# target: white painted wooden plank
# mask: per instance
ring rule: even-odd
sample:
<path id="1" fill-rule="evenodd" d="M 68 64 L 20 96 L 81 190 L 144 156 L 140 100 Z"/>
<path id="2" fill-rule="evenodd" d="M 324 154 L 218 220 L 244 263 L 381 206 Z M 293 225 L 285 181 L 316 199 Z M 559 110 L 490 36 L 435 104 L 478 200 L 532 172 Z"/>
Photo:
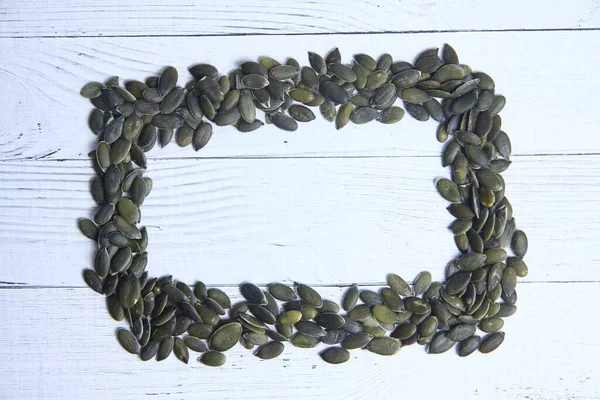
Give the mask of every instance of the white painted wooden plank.
<path id="1" fill-rule="evenodd" d="M 91 105 L 77 94 L 81 86 L 89 80 L 103 80 L 113 73 L 127 79 L 142 79 L 157 72 L 166 64 L 172 64 L 181 70 L 182 81 L 188 74 L 185 69 L 196 62 L 210 62 L 227 72 L 238 62 L 267 54 L 282 60 L 293 55 L 303 64 L 307 64 L 306 51 L 312 50 L 324 53 L 338 45 L 348 62 L 355 53 L 367 51 L 376 56 L 389 50 L 396 59 L 412 59 L 421 49 L 449 42 L 455 46 L 464 62 L 495 77 L 498 92 L 507 96 L 508 103 L 503 114 L 504 128 L 513 138 L 513 150 L 519 154 L 562 153 L 587 153 L 600 151 L 594 102 L 588 100 L 600 91 L 600 80 L 592 79 L 600 62 L 600 36 L 595 32 L 499 32 L 493 33 L 471 33 L 388 35 L 351 35 L 272 37 L 140 38 L 28 39 L 0 39 L 0 86 L 4 92 L 0 99 L 0 160 L 30 157 L 84 158 L 93 142 L 86 122 Z M 437 155 L 441 146 L 435 141 L 434 122 L 419 123 L 408 117 L 393 127 L 374 122 L 365 126 L 349 126 L 338 132 L 320 116 L 317 121 L 305 124 L 295 133 L 284 133 L 269 125 L 251 134 L 240 134 L 233 128 L 218 128 L 210 144 L 199 153 L 174 147 L 152 153 L 165 157 L 187 157 L 325 155 Z"/>
<path id="2" fill-rule="evenodd" d="M 0 37 L 72 36 L 191 35 L 266 34 L 399 31 L 525 29 L 574 28 L 595 28 L 600 26 L 598 3 L 592 0 L 578 0 L 570 2 L 555 2 L 551 5 L 540 1 L 527 1 L 509 0 L 498 3 L 480 2 L 475 4 L 469 1 L 437 2 L 379 0 L 366 2 L 333 0 L 315 2 L 306 0 L 287 2 L 261 0 L 249 3 L 242 0 L 169 2 L 132 0 L 125 3 L 118 0 L 94 0 L 86 2 L 84 6 L 76 0 L 30 1 L 7 0 L 0 4 Z"/>
<path id="3" fill-rule="evenodd" d="M 447 175 L 435 158 L 316 159 L 156 160 L 151 163 L 149 174 L 154 180 L 154 189 L 142 207 L 142 222 L 148 226 L 150 240 L 148 269 L 155 275 L 170 273 L 186 281 L 201 279 L 214 283 L 235 284 L 249 279 L 259 283 L 294 280 L 323 284 L 383 281 L 388 272 L 397 272 L 409 280 L 422 270 L 430 270 L 441 280 L 443 268 L 455 253 L 453 238 L 446 228 L 452 218 L 445 210 L 446 202 L 437 195 L 433 183 L 434 177 Z M 45 285 L 81 285 L 80 269 L 92 264 L 94 246 L 77 231 L 76 218 L 93 215 L 93 203 L 87 191 L 92 171 L 85 161 L 0 162 L 0 241 L 3 251 L 0 281 Z M 513 165 L 504 175 L 518 225 L 529 234 L 530 250 L 526 259 L 530 267 L 529 281 L 582 281 L 599 280 L 598 259 L 588 250 L 600 246 L 600 210 L 596 207 L 600 172 L 600 156 L 557 156 L 553 157 L 515 157 Z"/>
<path id="4" fill-rule="evenodd" d="M 565 284 L 525 284 L 519 292 L 519 311 L 505 322 L 506 340 L 499 349 L 487 355 L 476 353 L 463 360 L 451 352 L 440 355 L 427 355 L 420 346 L 403 348 L 397 356 L 383 357 L 360 350 L 353 351 L 350 362 L 336 366 L 325 364 L 317 354 L 324 346 L 313 349 L 287 348 L 279 359 L 260 361 L 238 345 L 228 353 L 228 363 L 223 368 L 214 369 L 198 364 L 194 353 L 188 366 L 171 357 L 160 363 L 153 361 L 144 363 L 121 349 L 113 334 L 118 324 L 107 315 L 102 297 L 86 289 L 0 289 L 4 326 L 0 338 L 0 376 L 3 399 L 103 399 L 110 398 L 137 399 L 148 396 L 164 399 L 328 399 L 436 398 L 455 399 L 565 399 L 592 400 L 600 397 L 600 371 L 597 366 L 600 350 L 596 340 L 600 321 L 580 309 L 582 304 L 593 304 L 593 294 L 600 290 L 599 283 Z M 339 301 L 343 288 L 320 288 L 321 292 L 329 298 Z M 225 288 L 228 293 L 236 293 L 234 288 Z M 568 316 L 566 321 L 556 316 Z"/>

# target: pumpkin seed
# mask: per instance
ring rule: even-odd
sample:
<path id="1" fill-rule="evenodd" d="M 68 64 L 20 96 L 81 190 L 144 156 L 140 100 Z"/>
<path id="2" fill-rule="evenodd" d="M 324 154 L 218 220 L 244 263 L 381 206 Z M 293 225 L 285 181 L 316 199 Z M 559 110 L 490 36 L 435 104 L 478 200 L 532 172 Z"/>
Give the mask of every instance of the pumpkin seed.
<path id="1" fill-rule="evenodd" d="M 320 353 L 321 358 L 328 363 L 333 364 L 339 364 L 344 363 L 348 361 L 350 357 L 350 353 L 346 349 L 338 347 L 331 347 Z"/>
<path id="2" fill-rule="evenodd" d="M 281 113 L 271 114 L 270 117 L 271 120 L 274 125 L 279 128 L 286 131 L 293 131 L 297 130 L 298 126 L 296 121 L 290 117 L 286 115 Z"/>
<path id="3" fill-rule="evenodd" d="M 272 359 L 278 357 L 284 351 L 284 346 L 281 342 L 273 341 L 260 346 L 254 354 L 258 357 L 262 359 Z"/>
<path id="4" fill-rule="evenodd" d="M 368 107 L 358 107 L 351 112 L 350 119 L 354 124 L 364 124 L 373 121 L 379 117 L 379 112 L 375 109 Z"/>
<path id="5" fill-rule="evenodd" d="M 226 351 L 232 348 L 239 340 L 242 334 L 242 325 L 237 322 L 232 322 L 226 324 L 215 330 L 209 339 L 208 344 L 211 350 L 220 351 Z"/>
<path id="6" fill-rule="evenodd" d="M 429 354 L 439 354 L 443 353 L 447 351 L 454 346 L 455 342 L 447 337 L 447 332 L 443 331 L 440 331 L 435 334 L 430 343 L 427 350 Z"/>
<path id="7" fill-rule="evenodd" d="M 117 330 L 117 338 L 122 347 L 127 351 L 132 354 L 139 354 L 140 350 L 140 346 L 137 340 L 133 334 L 129 331 L 122 328 Z"/>
<path id="8" fill-rule="evenodd" d="M 376 354 L 381 355 L 388 356 L 396 354 L 400 349 L 402 345 L 399 340 L 389 337 L 374 337 L 366 346 L 365 348 L 370 351 Z"/>
<path id="9" fill-rule="evenodd" d="M 226 356 L 222 353 L 217 351 L 209 351 L 204 353 L 201 357 L 198 358 L 198 361 L 205 365 L 213 367 L 219 367 L 225 364 L 226 360 Z"/>
<path id="10" fill-rule="evenodd" d="M 479 346 L 479 352 L 486 354 L 491 352 L 498 348 L 502 344 L 504 340 L 505 334 L 504 332 L 494 332 L 483 337 Z"/>
<path id="11" fill-rule="evenodd" d="M 397 275 L 393 274 L 387 274 L 387 283 L 393 291 L 402 296 L 412 296 L 414 293 L 412 289 L 402 278 Z"/>
<path id="12" fill-rule="evenodd" d="M 316 118 L 313 112 L 308 108 L 304 106 L 300 105 L 292 105 L 288 110 L 291 117 L 297 121 L 302 122 L 310 122 Z"/>

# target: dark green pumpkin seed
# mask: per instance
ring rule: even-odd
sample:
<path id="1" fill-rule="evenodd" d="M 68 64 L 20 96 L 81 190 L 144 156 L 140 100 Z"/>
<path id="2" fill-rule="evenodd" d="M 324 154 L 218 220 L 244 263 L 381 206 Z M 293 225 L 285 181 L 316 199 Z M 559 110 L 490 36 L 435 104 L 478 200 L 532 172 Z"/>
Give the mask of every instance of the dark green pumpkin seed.
<path id="1" fill-rule="evenodd" d="M 485 336 L 481 341 L 479 348 L 479 352 L 486 354 L 491 352 L 498 348 L 502 344 L 504 340 L 505 334 L 504 332 L 495 332 Z"/>
<path id="2" fill-rule="evenodd" d="M 331 347 L 320 353 L 321 358 L 328 363 L 333 364 L 339 364 L 344 363 L 348 361 L 350 357 L 350 353 L 346 349 L 338 347 Z"/>

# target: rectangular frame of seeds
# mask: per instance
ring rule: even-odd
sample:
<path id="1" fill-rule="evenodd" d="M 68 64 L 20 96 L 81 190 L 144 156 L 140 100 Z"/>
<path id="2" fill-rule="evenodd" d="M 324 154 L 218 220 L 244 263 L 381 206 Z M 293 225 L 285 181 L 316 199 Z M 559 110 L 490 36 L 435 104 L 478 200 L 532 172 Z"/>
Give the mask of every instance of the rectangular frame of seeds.
<path id="1" fill-rule="evenodd" d="M 94 105 L 88 124 L 97 137 L 96 149 L 91 152 L 96 175 L 91 184 L 91 194 L 97 205 L 93 219 L 79 218 L 79 228 L 84 235 L 97 243 L 94 266 L 83 271 L 83 278 L 90 288 L 104 296 L 109 314 L 117 321 L 124 321 L 128 327 L 116 330 L 116 338 L 123 348 L 143 360 L 161 361 L 172 355 L 187 364 L 192 354 L 203 365 L 218 367 L 226 363 L 226 351 L 240 345 L 262 360 L 280 357 L 286 345 L 307 349 L 329 364 L 349 362 L 352 352 L 362 349 L 384 356 L 396 355 L 403 346 L 423 345 L 431 355 L 455 349 L 459 357 L 495 351 L 504 341 L 503 320 L 516 312 L 516 278 L 527 276 L 527 266 L 523 260 L 529 243 L 524 231 L 518 230 L 501 173 L 510 166 L 511 143 L 499 115 L 507 99 L 496 93 L 494 80 L 487 74 L 460 63 L 456 51 L 449 45 L 424 50 L 411 62 L 397 60 L 387 53 L 377 57 L 358 53 L 345 61 L 337 47 L 324 56 L 309 52 L 309 66 L 302 66 L 293 58 L 281 61 L 262 55 L 257 62 L 249 61 L 223 75 L 213 65 L 202 63 L 189 66 L 192 82 L 178 87 L 179 73 L 174 67 L 165 67 L 157 77 L 133 77 L 121 86 L 118 78 L 85 84 L 80 93 Z M 197 282 L 183 282 L 168 275 L 154 278 L 147 269 L 148 230 L 141 225 L 140 208 L 153 187 L 146 155 L 157 144 L 162 148 L 174 140 L 181 147 L 192 146 L 197 152 L 209 145 L 214 129 L 230 125 L 247 134 L 261 128 L 266 123 L 291 133 L 319 117 L 332 122 L 339 131 L 349 124 L 397 124 L 407 115 L 419 121 L 436 120 L 435 137 L 445 145 L 441 157 L 442 165 L 450 170 L 448 176 L 437 178 L 432 186 L 448 204 L 447 210 L 455 219 L 449 226 L 458 254 L 446 265 L 444 282 L 433 282 L 429 271 L 404 279 L 396 273 L 387 274 L 387 284 L 377 291 L 349 285 L 340 301 L 324 300 L 317 289 L 297 282 L 292 285 L 274 282 L 263 288 L 244 281 L 238 287 L 244 300 L 233 304 L 226 291 Z"/>

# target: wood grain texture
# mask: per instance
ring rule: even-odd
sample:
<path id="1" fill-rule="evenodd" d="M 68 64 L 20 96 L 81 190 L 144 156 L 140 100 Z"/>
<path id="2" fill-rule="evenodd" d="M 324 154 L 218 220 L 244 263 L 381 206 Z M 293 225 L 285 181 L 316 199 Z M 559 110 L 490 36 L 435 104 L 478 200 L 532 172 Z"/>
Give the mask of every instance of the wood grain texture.
<path id="1" fill-rule="evenodd" d="M 162 399 L 305 399 L 339 400 L 396 398 L 400 392 L 403 398 L 496 399 L 592 400 L 600 397 L 600 372 L 596 366 L 600 351 L 597 340 L 600 321 L 584 312 L 573 312 L 582 304 L 589 304 L 590 294 L 600 291 L 600 283 L 528 284 L 520 286 L 518 312 L 505 322 L 506 340 L 499 349 L 487 355 L 476 353 L 463 360 L 450 351 L 441 355 L 427 355 L 421 346 L 408 347 L 391 357 L 377 356 L 362 350 L 354 350 L 348 363 L 335 366 L 323 363 L 317 354 L 325 345 L 312 349 L 299 349 L 288 346 L 280 358 L 263 362 L 239 346 L 227 353 L 228 363 L 221 369 L 212 369 L 196 363 L 197 354 L 192 353 L 187 366 L 172 357 L 160 363 L 153 361 L 143 363 L 120 348 L 113 334 L 119 324 L 111 319 L 105 309 L 103 298 L 87 289 L 0 289 L 0 298 L 6 323 L 0 338 L 0 375 L 2 379 L 2 398 L 8 400 L 28 398 L 42 399 L 105 398 L 139 399 L 145 396 Z M 338 301 L 344 290 L 339 288 L 319 288 L 323 296 Z M 230 287 L 224 289 L 237 300 L 236 289 Z M 559 322 L 556 316 L 568 316 L 568 322 Z"/>
<path id="2" fill-rule="evenodd" d="M 90 103 L 78 95 L 80 87 L 90 80 L 104 80 L 112 73 L 126 79 L 141 79 L 159 72 L 164 65 L 171 64 L 180 69 L 181 80 L 187 79 L 187 67 L 198 62 L 211 62 L 226 73 L 241 61 L 267 54 L 282 60 L 293 55 L 303 64 L 307 64 L 306 51 L 311 50 L 324 53 L 339 45 L 345 60 L 350 61 L 352 54 L 368 51 L 374 55 L 390 51 L 396 59 L 412 59 L 421 49 L 449 42 L 458 50 L 462 61 L 493 76 L 499 92 L 509 99 L 503 114 L 503 129 L 511 135 L 515 154 L 600 153 L 600 143 L 596 138 L 597 125 L 595 103 L 587 100 L 600 92 L 600 81 L 592 78 L 600 61 L 596 32 L 497 32 L 482 33 L 360 35 L 302 36 L 265 38 L 261 37 L 154 38 L 11 39 L 0 39 L 0 86 L 4 90 L 0 100 L 0 159 L 7 160 L 29 158 L 84 159 L 94 140 L 87 126 L 87 116 L 91 109 Z M 303 125 L 296 133 L 285 133 L 269 125 L 251 134 L 241 134 L 233 128 L 219 128 L 208 146 L 197 154 L 190 148 L 184 150 L 173 147 L 152 152 L 153 157 L 311 156 L 438 155 L 441 146 L 435 139 L 435 122 L 419 123 L 407 117 L 399 123 L 391 127 L 375 122 L 364 126 L 349 126 L 338 132 L 322 118 Z"/>
<path id="3" fill-rule="evenodd" d="M 169 272 L 186 281 L 201 279 L 212 283 L 233 284 L 249 279 L 258 283 L 295 280 L 323 284 L 384 281 L 387 273 L 396 271 L 410 281 L 420 270 L 430 270 L 440 280 L 445 265 L 455 254 L 453 239 L 446 227 L 452 219 L 445 209 L 447 203 L 437 195 L 433 183 L 434 177 L 447 175 L 435 158 L 343 158 L 204 160 L 153 160 L 147 175 L 154 179 L 154 189 L 142 207 L 142 224 L 147 225 L 150 238 L 148 269 L 154 276 Z M 77 231 L 76 218 L 93 216 L 94 205 L 88 193 L 92 170 L 85 161 L 29 161 L 0 163 L 0 241 L 4 245 L 3 263 L 8 267 L 0 269 L 0 281 L 42 285 L 81 285 L 80 269 L 92 265 L 94 245 Z M 600 156 L 531 157 L 514 157 L 514 165 L 504 174 L 507 184 L 507 196 L 511 201 L 518 224 L 530 236 L 530 250 L 526 260 L 530 267 L 529 281 L 588 281 L 600 279 L 598 259 L 588 250 L 600 246 L 600 210 L 596 207 L 600 172 Z"/>
<path id="4" fill-rule="evenodd" d="M 474 4 L 466 0 L 447 2 L 378 0 L 365 2 L 345 2 L 340 0 L 283 2 L 271 0 L 260 0 L 250 3 L 240 0 L 194 2 L 188 1 L 171 2 L 132 0 L 125 3 L 118 0 L 92 0 L 83 4 L 75 0 L 29 1 L 7 0 L 0 3 L 0 37 L 79 36 L 103 36 L 273 34 L 442 30 L 466 30 L 600 28 L 599 4 L 594 0 L 578 0 L 570 2 L 555 2 L 551 5 L 534 1 L 507 0 L 492 6 L 486 2 Z"/>

